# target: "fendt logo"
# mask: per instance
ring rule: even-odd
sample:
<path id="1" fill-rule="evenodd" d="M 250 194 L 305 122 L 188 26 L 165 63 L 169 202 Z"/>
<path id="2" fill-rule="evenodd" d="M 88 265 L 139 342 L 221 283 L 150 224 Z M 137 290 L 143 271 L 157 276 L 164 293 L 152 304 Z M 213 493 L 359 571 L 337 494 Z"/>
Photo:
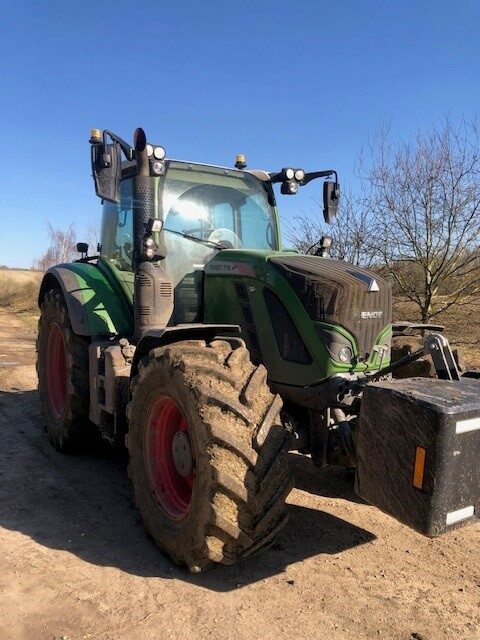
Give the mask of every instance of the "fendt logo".
<path id="1" fill-rule="evenodd" d="M 361 311 L 361 318 L 364 319 L 378 319 L 382 317 L 383 313 L 383 311 Z"/>

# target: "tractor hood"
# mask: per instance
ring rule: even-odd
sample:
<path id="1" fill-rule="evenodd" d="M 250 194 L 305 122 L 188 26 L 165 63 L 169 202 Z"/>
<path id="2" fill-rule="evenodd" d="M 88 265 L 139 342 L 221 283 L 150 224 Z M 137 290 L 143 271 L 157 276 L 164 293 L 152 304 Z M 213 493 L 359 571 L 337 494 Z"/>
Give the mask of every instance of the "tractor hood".
<path id="1" fill-rule="evenodd" d="M 268 261 L 287 280 L 309 315 L 313 320 L 342 326 L 356 337 L 360 358 L 368 358 L 380 333 L 391 321 L 391 288 L 387 282 L 366 270 L 341 261 L 305 255 L 272 255 Z"/>

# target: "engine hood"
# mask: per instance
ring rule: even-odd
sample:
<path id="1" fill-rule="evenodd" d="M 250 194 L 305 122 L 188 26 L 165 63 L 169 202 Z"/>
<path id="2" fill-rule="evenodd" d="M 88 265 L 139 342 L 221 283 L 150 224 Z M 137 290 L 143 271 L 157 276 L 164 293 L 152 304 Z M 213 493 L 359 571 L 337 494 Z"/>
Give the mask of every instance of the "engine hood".
<path id="1" fill-rule="evenodd" d="M 312 319 L 316 321 L 339 325 L 345 328 L 355 337 L 361 359 L 366 359 L 371 355 L 373 347 L 381 331 L 391 323 L 391 288 L 387 281 L 366 270 L 341 261 L 313 256 L 297 255 L 278 255 L 269 257 L 268 261 L 288 282 Z"/>

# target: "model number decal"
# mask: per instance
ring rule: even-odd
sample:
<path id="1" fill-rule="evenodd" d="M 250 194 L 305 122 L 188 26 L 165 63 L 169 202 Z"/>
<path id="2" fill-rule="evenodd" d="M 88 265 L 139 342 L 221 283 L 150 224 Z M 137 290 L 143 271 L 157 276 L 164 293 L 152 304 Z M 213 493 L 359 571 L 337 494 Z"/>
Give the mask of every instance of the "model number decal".
<path id="1" fill-rule="evenodd" d="M 251 277 L 255 277 L 255 273 L 252 267 L 246 263 L 240 262 L 218 261 L 210 261 L 205 267 L 205 271 L 207 274 L 218 275 L 237 275 Z"/>
<path id="2" fill-rule="evenodd" d="M 361 318 L 364 319 L 378 319 L 382 317 L 383 313 L 383 311 L 361 311 Z"/>

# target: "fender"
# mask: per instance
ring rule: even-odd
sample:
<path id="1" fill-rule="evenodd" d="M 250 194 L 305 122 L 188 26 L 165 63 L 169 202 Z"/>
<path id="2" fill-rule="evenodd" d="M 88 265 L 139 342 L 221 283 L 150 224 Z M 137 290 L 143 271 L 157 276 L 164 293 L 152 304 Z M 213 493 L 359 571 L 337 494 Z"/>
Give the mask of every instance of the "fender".
<path id="1" fill-rule="evenodd" d="M 95 264 L 85 263 L 65 263 L 50 268 L 46 273 L 41 284 L 38 301 L 39 307 L 47 291 L 53 288 L 61 288 L 68 309 L 70 321 L 75 334 L 83 336 L 131 336 L 133 332 L 133 313 L 122 290 L 114 285 Z"/>
<path id="2" fill-rule="evenodd" d="M 236 337 L 240 337 L 241 329 L 239 325 L 214 324 L 207 324 L 194 323 L 190 324 L 182 324 L 157 330 L 153 329 L 148 331 L 143 335 L 136 348 L 132 364 L 131 379 L 137 374 L 139 361 L 152 350 L 151 349 L 186 340 L 204 340 L 209 341 L 218 336 L 223 336 L 227 335 Z"/>

